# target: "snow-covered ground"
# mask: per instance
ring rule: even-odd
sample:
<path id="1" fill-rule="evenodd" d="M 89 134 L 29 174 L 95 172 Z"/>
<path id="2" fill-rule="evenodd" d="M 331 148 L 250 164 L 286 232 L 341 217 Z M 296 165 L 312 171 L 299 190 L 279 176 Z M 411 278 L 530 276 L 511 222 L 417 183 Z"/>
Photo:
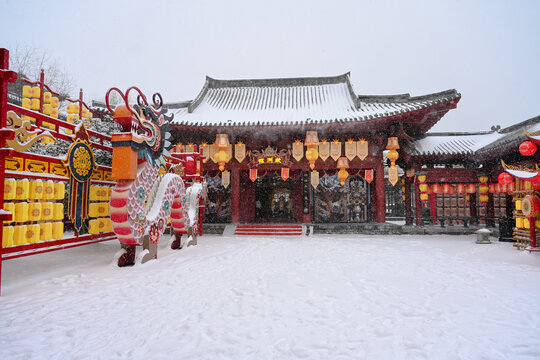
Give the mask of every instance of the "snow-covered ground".
<path id="1" fill-rule="evenodd" d="M 117 268 L 111 261 L 119 246 L 110 242 L 7 261 L 3 265 L 3 294 L 0 298 L 0 359 L 540 359 L 540 255 L 517 251 L 509 243 L 475 244 L 475 236 L 401 236 L 397 237 L 334 235 L 291 238 L 245 238 L 206 236 L 200 238 L 198 246 L 178 251 L 167 249 L 164 242 L 158 253 L 159 260 L 129 268 Z"/>

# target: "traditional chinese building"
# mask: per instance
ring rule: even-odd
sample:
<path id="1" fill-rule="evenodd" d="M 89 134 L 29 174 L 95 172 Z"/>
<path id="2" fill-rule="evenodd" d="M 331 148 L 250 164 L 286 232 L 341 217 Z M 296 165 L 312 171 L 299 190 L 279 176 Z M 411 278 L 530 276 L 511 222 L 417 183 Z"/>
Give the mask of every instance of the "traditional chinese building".
<path id="1" fill-rule="evenodd" d="M 190 151 L 200 148 L 207 157 L 204 167 L 209 187 L 209 198 L 205 222 L 295 222 L 299 223 L 320 222 L 385 222 L 385 180 L 396 184 L 398 167 L 410 167 L 403 159 L 407 160 L 401 148 L 405 142 L 419 139 L 451 109 L 455 108 L 461 97 L 456 89 L 412 98 L 409 94 L 383 96 L 357 95 L 354 91 L 348 74 L 330 77 L 244 80 L 218 80 L 207 77 L 203 88 L 193 100 L 169 105 L 169 112 L 174 113 L 172 133 L 181 151 Z M 383 153 L 387 154 L 389 165 L 388 180 L 385 179 Z"/>
<path id="2" fill-rule="evenodd" d="M 518 150 L 520 143 L 528 139 L 524 132 L 537 133 L 540 129 L 540 115 L 505 128 L 493 126 L 490 131 L 476 132 L 461 132 L 429 133 L 421 138 L 406 144 L 403 159 L 407 166 L 415 170 L 416 174 L 423 173 L 430 193 L 426 200 L 426 206 L 421 206 L 417 177 L 404 177 L 406 192 L 406 222 L 412 224 L 415 217 L 417 225 L 422 225 L 423 220 L 430 218 L 448 222 L 452 218 L 459 223 L 470 221 L 493 225 L 499 223 L 500 232 L 509 231 L 505 238 L 511 238 L 512 227 L 514 227 L 512 195 L 517 186 L 515 182 L 504 186 L 498 182 L 498 176 L 504 172 L 501 160 L 508 164 L 534 164 L 539 162 L 540 158 L 538 154 L 529 159 L 521 155 Z M 416 192 L 416 196 L 411 197 L 412 192 Z M 414 209 L 417 213 L 413 214 Z"/>

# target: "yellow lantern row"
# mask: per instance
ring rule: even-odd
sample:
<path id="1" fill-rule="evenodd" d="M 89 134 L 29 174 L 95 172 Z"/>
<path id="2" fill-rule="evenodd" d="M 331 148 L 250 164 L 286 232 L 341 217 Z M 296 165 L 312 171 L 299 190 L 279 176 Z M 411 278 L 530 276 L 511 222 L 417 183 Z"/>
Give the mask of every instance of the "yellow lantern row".
<path id="1" fill-rule="evenodd" d="M 97 234 L 105 232 L 109 232 L 112 231 L 112 224 L 110 220 L 110 218 L 101 218 L 97 219 L 93 219 L 89 221 L 89 233 L 92 234 Z"/>
<path id="2" fill-rule="evenodd" d="M 79 105 L 77 104 L 67 104 L 67 105 L 66 109 L 68 114 L 79 114 Z"/>
<path id="3" fill-rule="evenodd" d="M 531 224 L 529 219 L 521 217 L 519 217 L 515 219 L 516 225 L 517 228 L 526 229 L 530 229 Z M 540 228 L 540 220 L 536 220 L 534 225 L 536 229 L 537 228 Z"/>
<path id="4" fill-rule="evenodd" d="M 89 216 L 94 218 L 99 217 L 106 217 L 110 215 L 109 212 L 109 203 L 107 202 L 101 202 L 99 203 L 90 203 L 89 208 Z"/>
<path id="5" fill-rule="evenodd" d="M 92 201 L 109 200 L 111 195 L 112 189 L 112 187 L 100 186 L 91 186 L 90 188 L 90 192 L 89 197 L 91 202 Z"/>
<path id="6" fill-rule="evenodd" d="M 12 221 L 4 221 L 4 223 L 8 223 L 15 222 L 19 223 L 31 221 L 39 221 L 62 220 L 64 219 L 64 205 L 60 203 L 47 202 L 35 203 L 19 202 L 21 203 L 4 203 L 4 209 L 12 213 Z"/>
<path id="7" fill-rule="evenodd" d="M 26 109 L 35 110 L 39 110 L 40 108 L 40 100 L 38 99 L 23 98 L 22 101 L 22 107 Z"/>
<path id="8" fill-rule="evenodd" d="M 39 86 L 35 86 L 33 87 L 28 85 L 24 85 L 26 86 L 23 86 L 23 97 L 32 98 L 40 98 L 41 90 Z M 44 92 L 44 98 L 45 96 L 46 92 L 45 94 Z"/>
<path id="9" fill-rule="evenodd" d="M 38 200 L 42 199 L 47 200 L 60 200 L 64 198 L 65 194 L 65 184 L 61 182 L 56 183 L 51 180 L 48 181 L 21 179 L 22 180 L 6 179 L 4 189 L 4 200 Z"/>
<path id="10" fill-rule="evenodd" d="M 64 228 L 64 224 L 61 222 L 50 222 L 46 223 L 27 225 L 5 226 L 3 229 L 2 246 L 6 247 L 29 244 L 36 243 L 40 241 L 45 241 L 63 238 Z"/>

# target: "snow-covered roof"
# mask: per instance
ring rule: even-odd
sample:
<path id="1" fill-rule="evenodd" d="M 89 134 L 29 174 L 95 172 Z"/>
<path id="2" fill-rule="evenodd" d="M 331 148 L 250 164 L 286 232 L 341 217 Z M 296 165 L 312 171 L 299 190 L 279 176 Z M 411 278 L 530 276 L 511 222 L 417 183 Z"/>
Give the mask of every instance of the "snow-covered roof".
<path id="1" fill-rule="evenodd" d="M 173 124 L 195 126 L 234 126 L 311 124 L 341 122 L 364 121 L 406 113 L 460 98 L 460 94 L 453 90 L 413 98 L 408 94 L 389 96 L 357 96 L 352 89 L 349 72 L 342 75 L 330 77 L 242 80 L 218 80 L 208 77 L 202 90 L 194 100 L 173 106 L 169 106 L 170 112 L 174 113 Z"/>
<path id="2" fill-rule="evenodd" d="M 490 131 L 486 132 L 470 133 L 429 133 L 422 139 L 411 142 L 409 145 L 408 153 L 414 156 L 437 155 L 435 156 L 446 155 L 476 154 L 489 152 L 499 147 L 517 145 L 526 139 L 523 129 L 531 132 L 540 131 L 540 116 L 528 120 L 504 129 L 494 128 Z"/>

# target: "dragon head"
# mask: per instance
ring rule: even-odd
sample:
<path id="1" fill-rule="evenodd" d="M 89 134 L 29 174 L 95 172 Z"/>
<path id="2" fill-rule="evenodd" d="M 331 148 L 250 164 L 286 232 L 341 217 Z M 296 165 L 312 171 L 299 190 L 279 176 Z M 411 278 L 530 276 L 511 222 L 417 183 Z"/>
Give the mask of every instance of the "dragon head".
<path id="1" fill-rule="evenodd" d="M 168 141 L 171 136 L 169 132 L 170 128 L 169 124 L 174 115 L 164 115 L 168 110 L 163 108 L 163 101 L 161 95 L 157 93 L 153 95 L 153 105 L 149 104 L 143 93 L 137 87 L 130 87 L 125 94 L 116 88 L 111 88 L 106 95 L 106 103 L 108 110 L 114 115 L 114 120 L 122 126 L 123 132 L 127 133 L 131 133 L 131 145 L 138 153 L 139 158 L 151 162 L 155 165 L 160 161 L 163 161 L 162 155 L 169 155 L 167 148 L 172 144 Z M 109 103 L 111 92 L 117 92 L 124 101 L 124 104 L 118 105 L 112 110 Z M 131 91 L 137 91 L 137 104 L 129 104 L 128 99 Z"/>

